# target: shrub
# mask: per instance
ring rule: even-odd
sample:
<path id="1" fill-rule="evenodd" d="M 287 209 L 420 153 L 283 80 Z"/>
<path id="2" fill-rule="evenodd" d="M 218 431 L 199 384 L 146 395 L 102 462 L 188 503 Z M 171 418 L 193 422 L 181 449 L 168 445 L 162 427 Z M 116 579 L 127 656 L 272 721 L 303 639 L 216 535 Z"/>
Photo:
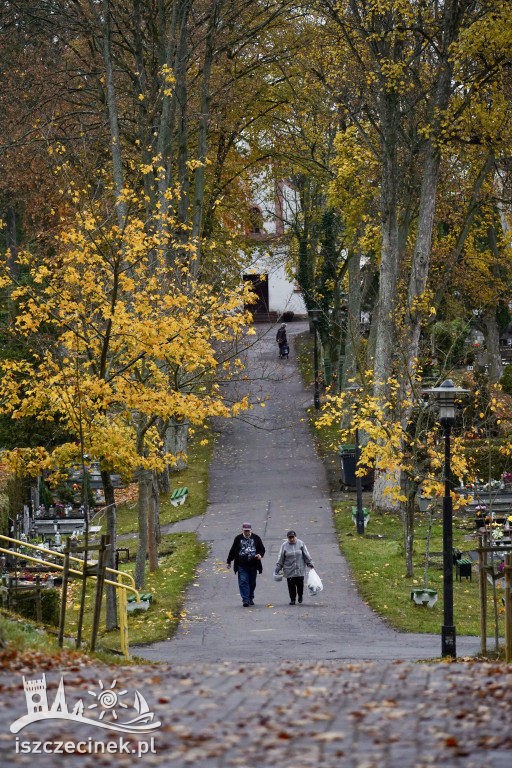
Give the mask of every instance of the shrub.
<path id="1" fill-rule="evenodd" d="M 500 453 L 500 448 L 502 441 L 494 439 L 486 440 L 471 440 L 465 442 L 465 449 L 466 455 L 470 461 L 471 471 L 473 478 L 477 478 L 487 482 L 489 479 L 489 466 L 491 469 L 491 479 L 499 479 L 503 473 L 511 470 L 511 458 Z"/>
<path id="2" fill-rule="evenodd" d="M 433 327 L 433 333 L 435 341 L 436 351 L 436 355 L 442 360 L 444 364 L 449 366 L 457 364 L 464 359 L 465 340 L 469 331 L 469 325 L 461 319 L 457 318 L 449 322 L 445 321 L 438 321 Z"/>
<path id="3" fill-rule="evenodd" d="M 504 392 L 508 394 L 512 395 L 512 365 L 507 365 L 504 369 L 503 375 L 500 380 L 500 384 Z"/>
<path id="4" fill-rule="evenodd" d="M 60 595 L 59 590 L 52 588 L 42 588 L 41 595 L 41 601 L 42 623 L 46 625 L 58 626 L 59 622 L 60 600 Z M 36 620 L 36 600 L 34 595 L 34 598 L 26 598 L 19 602 L 17 609 L 18 613 L 28 619 Z"/>
<path id="5" fill-rule="evenodd" d="M 62 483 L 57 486 L 55 493 L 58 500 L 63 504 L 73 504 L 75 495 L 73 489 L 66 483 Z"/>
<path id="6" fill-rule="evenodd" d="M 39 494 L 40 504 L 44 507 L 47 512 L 53 504 L 53 498 L 47 483 L 40 478 L 39 483 Z"/>
<path id="7" fill-rule="evenodd" d="M 9 507 L 9 499 L 7 493 L 0 492 L 0 533 L 3 535 L 8 535 L 8 529 Z"/>

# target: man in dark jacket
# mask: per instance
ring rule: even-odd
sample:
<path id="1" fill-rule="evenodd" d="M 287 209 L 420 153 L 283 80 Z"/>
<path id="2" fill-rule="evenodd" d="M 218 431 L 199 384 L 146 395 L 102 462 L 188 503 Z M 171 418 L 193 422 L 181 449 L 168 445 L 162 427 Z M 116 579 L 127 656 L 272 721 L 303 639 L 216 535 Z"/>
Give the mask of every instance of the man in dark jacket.
<path id="1" fill-rule="evenodd" d="M 281 358 L 287 356 L 287 352 L 288 346 L 286 330 L 286 324 L 282 323 L 276 334 L 276 341 L 279 346 L 279 357 Z"/>
<path id="2" fill-rule="evenodd" d="M 238 576 L 238 583 L 244 608 L 254 604 L 254 593 L 256 585 L 257 573 L 262 573 L 262 565 L 261 560 L 265 552 L 265 548 L 260 537 L 252 532 L 252 527 L 250 523 L 243 523 L 242 528 L 242 533 L 235 537 L 227 558 L 227 568 L 229 569 L 234 560 L 234 571 Z"/>

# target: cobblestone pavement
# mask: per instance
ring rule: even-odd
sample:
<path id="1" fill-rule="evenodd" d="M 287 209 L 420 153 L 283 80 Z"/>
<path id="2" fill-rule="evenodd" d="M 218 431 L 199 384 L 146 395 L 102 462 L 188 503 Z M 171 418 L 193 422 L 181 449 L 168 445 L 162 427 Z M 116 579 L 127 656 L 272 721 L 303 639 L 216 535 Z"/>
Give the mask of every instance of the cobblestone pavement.
<path id="1" fill-rule="evenodd" d="M 199 664 L 192 667 L 149 666 L 142 669 L 89 667 L 68 670 L 65 676 L 66 699 L 69 710 L 81 698 L 92 700 L 86 691 L 97 692 L 100 678 L 107 689 L 117 678 L 117 689 L 127 690 L 126 702 L 135 688 L 143 694 L 161 726 L 154 732 L 153 741 L 144 736 L 141 749 L 150 750 L 139 759 L 135 754 L 90 755 L 73 753 L 68 755 L 20 754 L 23 743 L 56 742 L 91 743 L 105 741 L 119 745 L 119 734 L 84 725 L 51 719 L 27 726 L 16 735 L 9 733 L 9 724 L 26 712 L 21 673 L 0 676 L 0 738 L 3 766 L 10 763 L 40 766 L 59 765 L 60 760 L 85 767 L 116 764 L 167 765 L 175 767 L 216 768 L 255 766 L 377 768 L 426 768 L 435 764 L 439 768 L 509 768 L 512 763 L 512 668 L 493 664 L 330 663 L 286 663 L 258 664 L 245 663 Z M 56 694 L 61 672 L 47 672 L 49 706 Z M 139 750 L 138 736 L 122 736 L 123 749 Z M 33 671 L 26 673 L 27 680 L 42 676 Z M 105 711 L 105 722 L 113 722 L 111 711 Z"/>

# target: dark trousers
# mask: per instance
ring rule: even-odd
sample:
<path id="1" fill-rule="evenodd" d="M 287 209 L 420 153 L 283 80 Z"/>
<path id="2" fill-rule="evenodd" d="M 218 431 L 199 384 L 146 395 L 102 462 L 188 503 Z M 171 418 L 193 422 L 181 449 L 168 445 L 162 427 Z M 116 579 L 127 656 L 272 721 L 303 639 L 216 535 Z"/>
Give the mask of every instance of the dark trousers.
<path id="1" fill-rule="evenodd" d="M 304 584 L 304 577 L 299 576 L 297 577 L 287 578 L 287 582 L 289 594 L 291 600 L 295 600 L 297 595 L 301 600 L 303 596 Z"/>
<path id="2" fill-rule="evenodd" d="M 248 602 L 254 599 L 254 593 L 256 586 L 257 572 L 256 568 L 245 568 L 239 565 L 238 566 L 238 581 L 240 594 L 243 602 Z"/>

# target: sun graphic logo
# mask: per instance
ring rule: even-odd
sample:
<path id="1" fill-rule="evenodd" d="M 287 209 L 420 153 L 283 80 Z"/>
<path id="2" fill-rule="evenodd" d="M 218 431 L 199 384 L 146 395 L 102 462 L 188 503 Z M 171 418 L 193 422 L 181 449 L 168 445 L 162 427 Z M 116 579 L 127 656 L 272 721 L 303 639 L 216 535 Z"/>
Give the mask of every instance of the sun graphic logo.
<path id="1" fill-rule="evenodd" d="M 116 707 L 128 709 L 128 705 L 120 701 L 120 697 L 125 695 L 129 692 L 127 690 L 117 691 L 114 690 L 117 684 L 117 680 L 114 680 L 109 688 L 104 688 L 103 683 L 100 679 L 98 683 L 101 692 L 88 691 L 89 694 L 97 699 L 97 702 L 89 705 L 87 709 L 94 709 L 102 706 L 102 710 L 99 715 L 99 720 L 103 720 L 106 713 L 110 711 L 113 719 L 116 720 L 118 719 Z"/>
<path id="2" fill-rule="evenodd" d="M 88 694 L 96 700 L 87 706 L 87 710 L 99 712 L 97 720 L 84 715 L 85 707 L 82 698 L 78 701 L 70 712 L 67 704 L 63 678 L 61 677 L 53 705 L 49 706 L 46 678 L 44 673 L 40 679 L 26 680 L 23 676 L 23 684 L 27 707 L 27 714 L 17 719 L 10 727 L 11 733 L 16 733 L 29 724 L 40 720 L 55 719 L 68 720 L 126 733 L 145 734 L 154 731 L 161 726 L 161 721 L 154 721 L 155 716 L 144 697 L 137 689 L 134 693 L 133 704 L 128 704 L 128 689 L 117 690 L 117 680 L 113 680 L 110 687 L 105 687 L 102 680 L 98 680 L 98 690 L 89 690 Z M 127 711 L 131 708 L 137 713 L 130 718 Z"/>

